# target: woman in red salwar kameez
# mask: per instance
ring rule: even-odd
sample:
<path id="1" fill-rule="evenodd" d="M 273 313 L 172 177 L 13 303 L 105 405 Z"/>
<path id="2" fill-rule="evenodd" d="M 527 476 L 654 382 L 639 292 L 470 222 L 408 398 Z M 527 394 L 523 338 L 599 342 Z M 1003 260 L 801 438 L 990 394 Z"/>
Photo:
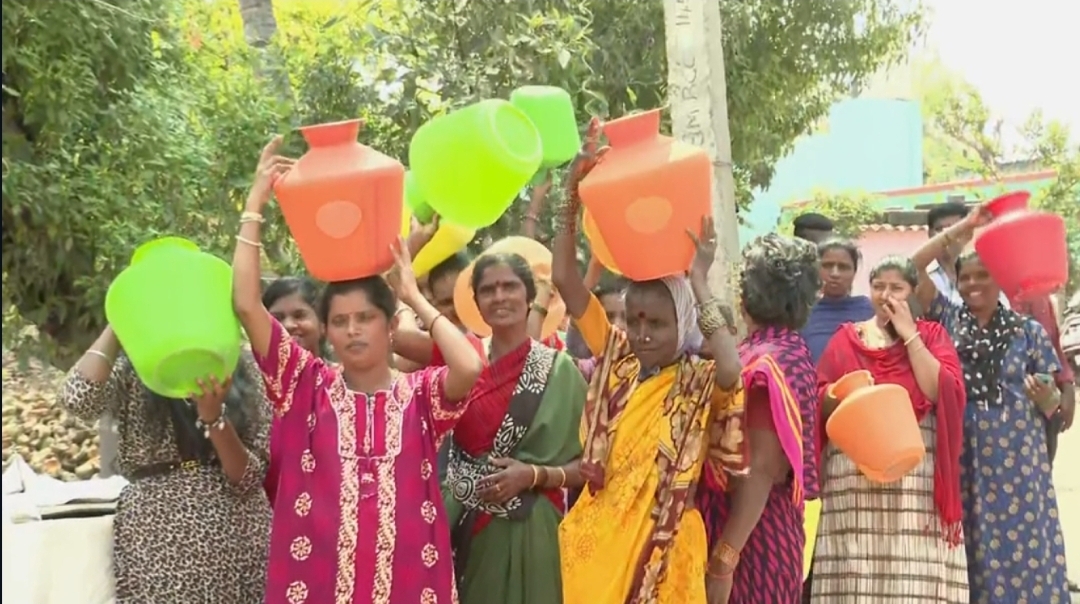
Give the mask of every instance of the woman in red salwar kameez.
<path id="1" fill-rule="evenodd" d="M 241 223 L 234 260 L 234 306 L 249 339 L 279 421 L 281 464 L 273 520 L 266 604 L 436 604 L 457 602 L 449 534 L 435 469 L 437 446 L 465 409 L 464 401 L 483 365 L 462 334 L 420 295 L 405 242 L 395 247 L 395 267 L 389 278 L 395 288 L 377 276 L 327 284 L 319 309 L 328 342 L 340 364 L 332 367 L 296 343 L 260 303 L 259 235 L 262 209 L 270 198 L 271 183 L 289 169 L 293 161 L 276 155 L 280 136 L 265 148 Z M 395 293 L 428 326 L 448 365 L 405 375 L 391 367 L 391 336 L 398 309 Z"/>

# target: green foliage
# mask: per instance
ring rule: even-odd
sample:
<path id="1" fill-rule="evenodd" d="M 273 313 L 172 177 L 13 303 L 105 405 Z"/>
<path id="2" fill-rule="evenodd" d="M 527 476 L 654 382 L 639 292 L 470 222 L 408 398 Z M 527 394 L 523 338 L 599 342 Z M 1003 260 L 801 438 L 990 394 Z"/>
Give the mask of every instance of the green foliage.
<path id="1" fill-rule="evenodd" d="M 1040 169 L 1054 169 L 1057 173 L 1056 179 L 1047 187 L 1038 191 L 1032 202 L 1036 207 L 1059 214 L 1065 219 L 1070 256 L 1070 281 L 1066 289 L 1074 292 L 1080 285 L 1080 145 L 1070 142 L 1070 131 L 1064 124 L 1046 120 L 1039 110 L 1031 115 L 1020 131 L 1023 141 L 1018 148 L 1004 149 L 1002 142 L 1002 121 L 993 119 L 978 90 L 959 75 L 948 71 L 936 61 L 929 61 L 922 66 L 920 96 L 927 121 L 924 142 L 924 160 L 927 183 L 947 182 L 974 177 L 993 179 L 1001 177 L 1002 157 L 1006 152 L 1011 159 L 1024 161 Z"/>
<path id="2" fill-rule="evenodd" d="M 20 320 L 36 325 L 53 361 L 64 366 L 101 330 L 104 291 L 139 243 L 165 232 L 190 237 L 208 251 L 227 257 L 232 247 L 238 214 L 259 148 L 276 132 L 289 132 L 287 150 L 300 154 L 304 145 L 292 129 L 300 124 L 360 117 L 365 120 L 364 142 L 404 160 L 412 132 L 427 119 L 483 97 L 505 96 L 516 86 L 533 82 L 560 85 L 574 96 L 582 124 L 588 115 L 614 116 L 666 103 L 666 68 L 662 6 L 658 0 L 277 0 L 273 6 L 279 28 L 268 49 L 249 48 L 236 0 L 100 0 L 80 2 L 5 0 L 3 15 L 3 301 L 6 343 L 12 345 Z M 722 2 L 732 136 L 740 201 L 748 202 L 752 188 L 767 186 L 775 163 L 839 96 L 902 53 L 921 26 L 921 10 L 904 2 L 808 0 L 798 3 Z M 267 265 L 282 274 L 302 269 L 283 224 L 271 216 L 264 238 Z M 480 234 L 477 245 L 520 230 L 527 202 L 520 200 L 500 222 Z M 542 226 L 539 238 L 550 237 L 550 225 Z M 550 219 L 552 199 L 542 216 Z"/>
<path id="3" fill-rule="evenodd" d="M 870 193 L 849 191 L 841 193 L 820 190 L 812 193 L 811 198 L 807 204 L 796 209 L 788 209 L 781 217 L 779 231 L 789 235 L 793 234 L 793 221 L 799 214 L 813 212 L 828 216 L 834 223 L 834 234 L 838 237 L 850 239 L 858 239 L 861 226 L 881 222 L 881 213 L 874 205 L 877 197 Z"/>

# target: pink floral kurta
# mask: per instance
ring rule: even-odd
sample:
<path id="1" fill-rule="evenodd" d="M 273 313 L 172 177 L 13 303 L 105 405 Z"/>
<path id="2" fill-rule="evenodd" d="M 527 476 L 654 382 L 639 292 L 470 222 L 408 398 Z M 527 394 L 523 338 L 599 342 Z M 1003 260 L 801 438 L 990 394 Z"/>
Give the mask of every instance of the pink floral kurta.
<path id="1" fill-rule="evenodd" d="M 281 471 L 274 510 L 266 604 L 448 604 L 457 602 L 449 534 L 435 468 L 438 441 L 451 429 L 466 407 L 446 400 L 443 390 L 447 367 L 430 368 L 397 377 L 391 389 L 370 397 L 349 391 L 340 373 L 295 343 L 275 319 L 267 358 L 256 357 L 279 421 Z"/>

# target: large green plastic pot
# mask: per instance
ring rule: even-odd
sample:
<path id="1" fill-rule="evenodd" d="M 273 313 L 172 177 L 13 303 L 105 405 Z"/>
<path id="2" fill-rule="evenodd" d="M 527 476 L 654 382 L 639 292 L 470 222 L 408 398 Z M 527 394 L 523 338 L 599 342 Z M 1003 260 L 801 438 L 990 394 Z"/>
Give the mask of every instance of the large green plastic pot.
<path id="1" fill-rule="evenodd" d="M 213 375 L 221 381 L 232 375 L 239 361 L 241 346 L 240 326 L 232 308 L 232 270 L 230 265 L 217 257 L 200 251 L 193 242 L 180 238 L 164 237 L 143 244 L 134 252 L 131 264 L 118 275 L 109 287 L 105 302 L 106 317 L 139 377 L 152 392 L 171 398 L 184 398 L 197 391 L 197 380 Z"/>
<path id="2" fill-rule="evenodd" d="M 483 228 L 496 222 L 540 167 L 543 154 L 540 136 L 534 124 L 523 112 L 506 100 L 492 99 L 479 102 L 429 121 L 418 129 L 410 143 L 409 164 L 421 197 L 442 218 L 463 227 Z"/>
<path id="3" fill-rule="evenodd" d="M 573 101 L 568 92 L 561 88 L 553 86 L 523 86 L 513 91 L 510 97 L 511 103 L 525 113 L 536 126 L 541 138 L 543 150 L 542 168 L 549 169 L 560 166 L 572 160 L 580 150 L 581 140 L 575 115 Z"/>

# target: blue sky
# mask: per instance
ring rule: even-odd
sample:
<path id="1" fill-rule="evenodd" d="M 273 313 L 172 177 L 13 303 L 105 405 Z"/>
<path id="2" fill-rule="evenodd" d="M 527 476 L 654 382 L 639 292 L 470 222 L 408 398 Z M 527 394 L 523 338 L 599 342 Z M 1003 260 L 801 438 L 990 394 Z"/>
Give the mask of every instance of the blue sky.
<path id="1" fill-rule="evenodd" d="M 1080 141 L 1080 3 L 1068 0 L 1024 0 L 1020 2 L 978 2 L 974 0 L 924 0 L 933 13 L 926 44 L 938 53 L 943 63 L 964 75 L 981 93 L 988 106 L 1011 126 L 1019 126 L 1035 108 L 1041 108 L 1046 116 L 1070 124 L 1074 140 Z"/>

